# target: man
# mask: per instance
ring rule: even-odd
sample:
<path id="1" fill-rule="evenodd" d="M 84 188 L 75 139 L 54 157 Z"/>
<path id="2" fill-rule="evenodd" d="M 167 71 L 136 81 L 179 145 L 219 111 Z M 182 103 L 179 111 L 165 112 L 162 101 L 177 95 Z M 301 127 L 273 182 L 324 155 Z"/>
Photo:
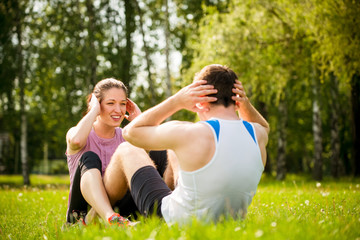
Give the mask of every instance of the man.
<path id="1" fill-rule="evenodd" d="M 237 79 L 236 74 L 229 68 L 219 65 L 209 65 L 204 68 L 196 75 L 193 83 L 185 87 L 165 101 L 146 111 L 135 119 L 124 129 L 123 136 L 128 142 L 120 144 L 112 161 L 112 170 L 117 169 L 118 195 L 123 194 L 126 190 L 126 182 L 137 205 L 141 214 L 146 215 L 154 213 L 163 217 L 167 223 L 175 222 L 184 223 L 194 216 L 205 221 L 217 221 L 222 217 L 244 217 L 254 195 L 266 162 L 266 145 L 268 140 L 269 126 L 266 120 L 256 111 L 247 98 L 241 83 Z M 144 150 L 156 150 L 170 149 L 176 155 L 179 166 L 179 177 L 174 191 L 170 190 L 156 170 L 154 164 Z M 171 121 L 161 124 L 165 119 L 181 109 L 197 112 L 201 121 L 196 123 L 176 121 Z"/>

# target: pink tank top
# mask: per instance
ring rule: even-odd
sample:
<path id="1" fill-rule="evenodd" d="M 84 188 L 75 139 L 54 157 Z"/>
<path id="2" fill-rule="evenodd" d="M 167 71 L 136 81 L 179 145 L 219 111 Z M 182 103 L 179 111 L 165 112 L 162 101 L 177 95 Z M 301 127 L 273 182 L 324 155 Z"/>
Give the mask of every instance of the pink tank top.
<path id="1" fill-rule="evenodd" d="M 71 188 L 76 170 L 78 166 L 79 159 L 81 158 L 82 154 L 88 151 L 95 152 L 99 157 L 102 163 L 102 175 L 104 175 L 106 169 L 110 161 L 112 156 L 119 144 L 125 141 L 122 135 L 122 129 L 119 127 L 115 129 L 115 135 L 112 139 L 107 139 L 98 137 L 93 129 L 91 131 L 87 139 L 87 142 L 84 148 L 79 151 L 78 153 L 71 155 L 66 154 L 70 177 L 70 188 Z"/>

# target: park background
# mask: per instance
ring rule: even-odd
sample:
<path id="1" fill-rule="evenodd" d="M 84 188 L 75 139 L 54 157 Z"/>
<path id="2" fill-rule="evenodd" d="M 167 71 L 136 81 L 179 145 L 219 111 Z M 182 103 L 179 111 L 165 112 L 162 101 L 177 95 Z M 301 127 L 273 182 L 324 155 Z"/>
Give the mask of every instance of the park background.
<path id="1" fill-rule="evenodd" d="M 272 1 L 262 0 L 124 0 L 1 0 L 0 5 L 0 174 L 22 174 L 25 185 L 31 184 L 29 174 L 67 174 L 65 135 L 67 130 L 78 122 L 86 109 L 86 97 L 97 82 L 104 78 L 113 77 L 123 81 L 130 88 L 130 96 L 143 111 L 156 104 L 192 81 L 194 74 L 207 64 L 217 63 L 227 65 L 237 73 L 244 86 L 251 101 L 269 122 L 271 127 L 268 148 L 268 159 L 265 172 L 283 181 L 289 173 L 310 175 L 319 182 L 323 177 L 360 176 L 360 2 L 353 0 L 276 0 Z M 181 110 L 172 119 L 195 121 L 197 115 Z"/>
<path id="2" fill-rule="evenodd" d="M 0 0 L 0 239 L 230 239 L 360 239 L 360 94 L 360 2 L 355 0 L 42 0 Z M 235 70 L 243 84 L 251 101 L 270 123 L 267 165 L 245 220 L 233 219 L 216 224 L 205 224 L 195 220 L 185 226 L 169 225 L 157 218 L 142 219 L 138 228 L 121 229 L 100 224 L 64 226 L 69 190 L 69 179 L 65 153 L 66 146 L 65 137 L 67 130 L 78 122 L 86 109 L 86 97 L 97 82 L 103 78 L 112 77 L 122 80 L 130 89 L 130 96 L 143 111 L 156 104 L 192 81 L 194 74 L 204 66 L 213 63 L 225 64 Z M 196 121 L 196 114 L 180 110 L 172 119 Z"/>

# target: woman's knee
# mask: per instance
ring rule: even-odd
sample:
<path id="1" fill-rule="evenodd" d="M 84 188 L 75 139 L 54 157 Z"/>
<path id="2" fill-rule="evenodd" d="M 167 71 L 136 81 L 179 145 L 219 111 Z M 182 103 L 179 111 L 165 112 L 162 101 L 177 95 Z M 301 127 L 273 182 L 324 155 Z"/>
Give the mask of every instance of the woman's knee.
<path id="1" fill-rule="evenodd" d="M 79 165 L 81 173 L 81 176 L 87 171 L 91 169 L 98 169 L 100 172 L 101 174 L 102 170 L 102 165 L 101 161 L 99 157 L 95 152 L 89 151 L 83 154 L 79 161 Z"/>

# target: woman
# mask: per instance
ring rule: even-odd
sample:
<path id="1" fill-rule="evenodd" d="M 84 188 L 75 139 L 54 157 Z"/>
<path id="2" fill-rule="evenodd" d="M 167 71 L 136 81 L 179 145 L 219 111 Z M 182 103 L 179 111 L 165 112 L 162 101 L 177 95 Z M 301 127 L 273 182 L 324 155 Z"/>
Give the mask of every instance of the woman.
<path id="1" fill-rule="evenodd" d="M 70 129 L 66 134 L 67 148 L 66 153 L 70 176 L 70 190 L 67 215 L 67 223 L 73 223 L 80 220 L 85 224 L 97 214 L 108 223 L 113 224 L 121 224 L 128 225 L 130 221 L 116 213 L 111 203 L 116 203 L 115 205 L 123 216 L 133 215 L 137 210 L 137 208 L 128 192 L 120 201 L 115 202 L 120 199 L 109 199 L 107 191 L 112 186 L 107 186 L 103 179 L 104 174 L 112 156 L 119 144 L 125 141 L 122 136 L 122 129 L 119 127 L 124 118 L 130 121 L 140 114 L 141 112 L 137 105 L 127 97 L 127 89 L 121 81 L 112 78 L 108 78 L 97 83 L 88 99 L 88 111 L 78 124 Z M 163 175 L 167 162 L 165 151 L 150 153 L 150 155 L 158 167 L 160 175 Z M 88 212 L 89 205 L 93 208 Z"/>

